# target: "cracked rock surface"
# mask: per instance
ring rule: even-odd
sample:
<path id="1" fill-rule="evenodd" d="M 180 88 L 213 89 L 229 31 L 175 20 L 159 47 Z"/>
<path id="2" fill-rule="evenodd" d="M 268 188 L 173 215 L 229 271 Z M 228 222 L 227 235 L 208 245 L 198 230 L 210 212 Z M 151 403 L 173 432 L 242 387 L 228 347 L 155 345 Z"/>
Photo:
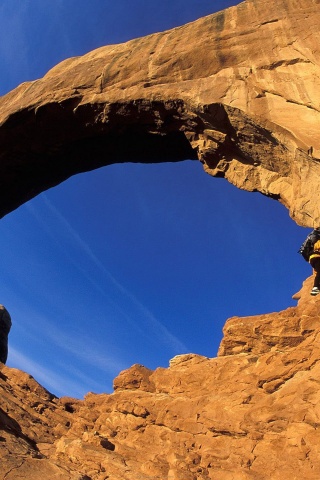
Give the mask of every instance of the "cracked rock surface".
<path id="1" fill-rule="evenodd" d="M 309 297 L 311 277 L 296 296 L 299 305 L 281 312 L 245 318 L 232 318 L 226 324 L 218 358 L 208 358 L 193 354 L 180 355 L 171 360 L 169 368 L 159 368 L 153 371 L 141 365 L 135 365 L 120 374 L 114 381 L 114 394 L 89 394 L 82 400 L 67 398 L 58 399 L 43 389 L 30 375 L 4 366 L 0 378 L 0 450 L 2 471 L 6 480 L 28 479 L 101 480 L 165 479 L 184 480 L 257 480 L 293 478 L 311 480 L 318 480 L 320 471 L 319 444 L 320 406 L 320 297 Z"/>

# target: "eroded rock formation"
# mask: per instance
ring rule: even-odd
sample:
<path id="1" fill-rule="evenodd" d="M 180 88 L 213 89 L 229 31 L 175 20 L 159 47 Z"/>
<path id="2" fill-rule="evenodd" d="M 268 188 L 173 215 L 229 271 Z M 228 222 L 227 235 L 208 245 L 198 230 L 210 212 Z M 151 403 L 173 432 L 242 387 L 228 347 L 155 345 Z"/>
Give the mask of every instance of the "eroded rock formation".
<path id="1" fill-rule="evenodd" d="M 310 278 L 299 295 L 300 299 L 298 306 L 279 313 L 246 318 L 232 318 L 227 322 L 219 356 L 211 359 L 192 354 L 175 357 L 168 368 L 159 368 L 154 371 L 138 364 L 121 373 L 114 381 L 115 392 L 109 395 L 89 393 L 83 401 L 70 398 L 57 398 L 47 392 L 30 375 L 4 366 L 0 378 L 0 447 L 1 469 L 6 480 L 26 479 L 41 480 L 45 478 L 67 480 L 165 480 L 281 480 L 289 478 L 318 480 L 320 472 L 320 408 L 320 351 L 319 334 L 320 297 L 310 298 Z"/>
<path id="2" fill-rule="evenodd" d="M 320 89 L 319 50 L 320 0 L 247 0 L 238 6 L 176 29 L 118 45 L 101 48 L 82 57 L 66 60 L 52 70 L 42 79 L 22 85 L 1 99 L 0 130 L 0 215 L 4 215 L 38 193 L 79 172 L 116 162 L 133 161 L 153 162 L 199 159 L 208 173 L 226 178 L 240 188 L 259 191 L 284 203 L 297 223 L 309 226 L 320 223 L 320 208 L 318 183 L 320 163 L 319 94 Z M 193 354 L 174 357 L 169 368 L 152 371 L 138 364 L 117 376 L 114 394 L 88 394 L 84 400 L 57 398 L 45 390 L 28 374 L 3 366 L 0 376 L 0 446 L 1 472 L 6 480 L 28 479 L 99 480 L 254 480 L 300 478 L 318 480 L 320 474 L 319 345 L 320 297 L 310 298 L 308 280 L 300 293 L 298 306 L 282 312 L 247 318 L 233 318 L 227 321 L 218 357 L 211 359 Z"/>
<path id="3" fill-rule="evenodd" d="M 320 9 L 318 0 L 284 0 L 271 2 L 267 0 L 247 0 L 238 5 L 185 26 L 118 45 L 102 47 L 79 58 L 68 59 L 54 68 L 40 80 L 23 84 L 0 100 L 0 171 L 2 182 L 0 193 L 0 215 L 4 215 L 41 191 L 62 181 L 72 174 L 116 162 L 131 161 L 149 162 L 199 159 L 208 173 L 224 177 L 240 188 L 259 191 L 284 203 L 295 220 L 302 225 L 309 226 L 320 223 L 320 201 L 317 181 L 319 177 L 320 133 L 319 93 L 320 89 L 319 42 Z"/>

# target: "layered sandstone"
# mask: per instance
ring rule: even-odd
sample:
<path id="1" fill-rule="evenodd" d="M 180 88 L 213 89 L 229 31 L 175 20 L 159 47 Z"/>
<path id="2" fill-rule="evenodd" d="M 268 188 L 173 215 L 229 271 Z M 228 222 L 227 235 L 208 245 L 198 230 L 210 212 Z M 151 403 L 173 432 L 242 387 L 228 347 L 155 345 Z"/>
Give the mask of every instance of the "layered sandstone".
<path id="1" fill-rule="evenodd" d="M 296 221 L 303 225 L 320 224 L 320 208 L 318 183 L 320 163 L 319 94 L 319 31 L 320 19 L 319 0 L 247 0 L 238 6 L 176 29 L 118 45 L 101 48 L 82 57 L 67 60 L 50 71 L 43 79 L 25 84 L 0 99 L 0 171 L 2 182 L 0 193 L 0 215 L 4 215 L 38 193 L 79 172 L 116 162 L 133 161 L 147 162 L 200 160 L 209 174 L 224 177 L 240 188 L 259 191 L 285 204 Z M 238 480 L 295 479 L 318 480 L 320 474 L 319 399 L 319 332 L 320 297 L 310 298 L 310 278 L 300 293 L 298 306 L 282 312 L 246 318 L 232 318 L 227 321 L 218 358 L 208 358 L 192 354 L 174 357 L 169 368 L 151 370 L 138 364 L 119 375 L 114 383 L 115 391 L 111 395 L 89 393 L 84 400 L 56 398 L 26 373 L 3 366 L 0 375 L 0 447 L 1 471 L 4 479 L 123 480 Z"/>
<path id="2" fill-rule="evenodd" d="M 2 180 L 0 195 L 0 215 L 4 215 L 41 191 L 62 181 L 72 174 L 116 162 L 132 161 L 151 162 L 199 159 L 208 173 L 226 178 L 238 187 L 251 191 L 257 190 L 285 204 L 293 218 L 302 225 L 309 226 L 320 223 L 319 191 L 316 180 L 319 176 L 320 138 L 320 99 L 319 34 L 320 17 L 319 0 L 246 0 L 238 5 L 179 28 L 130 41 L 124 44 L 102 47 L 81 57 L 68 59 L 54 68 L 40 80 L 26 83 L 0 99 L 0 173 Z"/>
<path id="3" fill-rule="evenodd" d="M 70 480 L 155 480 L 274 480 L 293 479 L 318 480 L 320 473 L 320 408 L 319 380 L 320 376 L 320 297 L 310 298 L 308 281 L 300 294 L 299 305 L 282 312 L 246 318 L 231 318 L 226 325 L 224 338 L 217 359 L 191 354 L 175 357 L 168 368 L 159 368 L 154 371 L 138 364 L 121 373 L 114 381 L 114 394 L 88 394 L 83 401 L 67 398 L 58 399 L 41 387 L 32 377 L 18 370 L 3 367 L 0 377 L 0 418 L 1 426 L 0 447 L 1 469 L 6 480 L 40 480 L 44 478 Z"/>

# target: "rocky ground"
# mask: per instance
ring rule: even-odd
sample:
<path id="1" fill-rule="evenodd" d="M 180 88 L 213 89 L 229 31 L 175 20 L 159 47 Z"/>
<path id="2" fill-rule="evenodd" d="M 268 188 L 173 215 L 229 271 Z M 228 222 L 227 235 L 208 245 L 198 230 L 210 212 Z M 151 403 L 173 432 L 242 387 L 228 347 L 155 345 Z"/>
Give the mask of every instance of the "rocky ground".
<path id="1" fill-rule="evenodd" d="M 235 317 L 227 321 L 218 358 L 208 358 L 191 354 L 173 357 L 169 368 L 158 368 L 154 372 L 141 365 L 135 365 L 120 374 L 114 381 L 114 394 L 88 394 L 84 400 L 54 397 L 26 373 L 3 366 L 0 379 L 0 421 L 1 428 L 0 447 L 2 478 L 8 480 L 28 479 L 36 480 L 45 478 L 67 480 L 197 480 L 238 480 L 295 479 L 318 480 L 320 473 L 320 346 L 320 297 L 310 297 L 310 278 L 299 294 L 299 305 L 278 313 L 244 318 Z"/>

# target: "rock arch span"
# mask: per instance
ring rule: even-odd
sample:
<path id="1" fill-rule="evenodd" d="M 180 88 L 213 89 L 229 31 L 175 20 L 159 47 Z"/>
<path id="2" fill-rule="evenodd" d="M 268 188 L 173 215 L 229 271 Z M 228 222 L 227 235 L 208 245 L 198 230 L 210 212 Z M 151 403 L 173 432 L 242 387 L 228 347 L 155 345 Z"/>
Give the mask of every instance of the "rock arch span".
<path id="1" fill-rule="evenodd" d="M 283 203 L 297 223 L 308 227 L 320 221 L 318 178 L 320 149 L 319 72 L 319 8 L 315 0 L 302 0 L 297 7 L 295 0 L 283 0 L 275 12 L 265 0 L 247 0 L 237 6 L 185 26 L 118 45 L 100 48 L 81 57 L 66 60 L 54 68 L 40 80 L 23 84 L 0 99 L 0 216 L 5 215 L 42 191 L 59 183 L 74 174 L 117 162 L 157 162 L 189 159 L 200 160 L 208 173 L 225 178 L 238 187 L 251 191 L 258 191 Z"/>
<path id="2" fill-rule="evenodd" d="M 225 177 L 240 188 L 259 191 L 284 203 L 295 220 L 304 226 L 319 222 L 319 197 L 317 181 L 319 177 L 319 0 L 247 0 L 239 6 L 184 27 L 119 46 L 106 47 L 79 59 L 70 59 L 54 69 L 41 80 L 23 85 L 0 100 L 0 214 L 4 215 L 34 195 L 76 173 L 117 161 L 150 161 L 199 159 L 208 173 Z M 319 361 L 319 299 L 310 300 L 306 283 L 298 307 L 283 312 L 252 317 L 245 322 L 232 317 L 226 326 L 219 357 L 215 359 L 192 355 L 176 357 L 169 368 L 153 371 L 137 365 L 115 379 L 115 395 L 87 395 L 84 401 L 68 399 L 58 401 L 28 375 L 5 367 L 0 379 L 5 405 L 1 440 L 5 452 L 3 469 L 8 479 L 16 469 L 27 478 L 31 470 L 39 472 L 37 478 L 59 476 L 97 479 L 109 475 L 119 478 L 150 475 L 212 478 L 219 475 L 265 478 L 277 477 L 280 468 L 282 477 L 298 476 L 311 479 L 319 469 L 318 397 Z M 159 457 L 159 437 L 163 453 Z"/>

